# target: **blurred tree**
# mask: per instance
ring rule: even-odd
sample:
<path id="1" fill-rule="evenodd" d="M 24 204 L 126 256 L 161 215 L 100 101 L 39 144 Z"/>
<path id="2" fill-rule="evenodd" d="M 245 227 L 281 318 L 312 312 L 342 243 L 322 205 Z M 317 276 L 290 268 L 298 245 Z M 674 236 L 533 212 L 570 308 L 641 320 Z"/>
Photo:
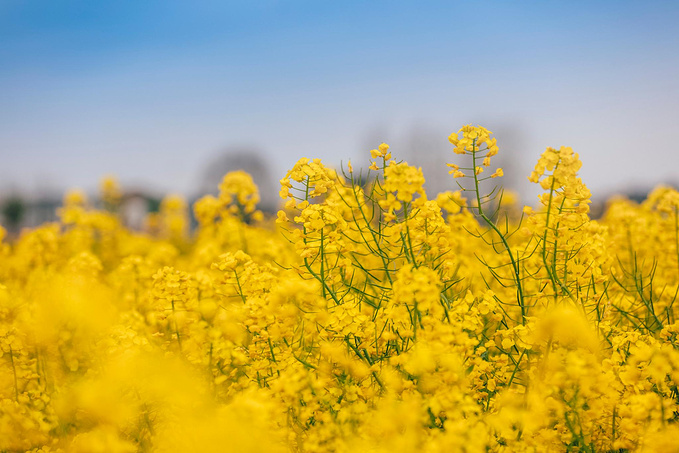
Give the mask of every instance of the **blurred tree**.
<path id="1" fill-rule="evenodd" d="M 2 206 L 2 215 L 8 231 L 15 233 L 18 231 L 24 218 L 24 215 L 26 211 L 26 205 L 22 198 L 15 195 L 5 200 Z"/>

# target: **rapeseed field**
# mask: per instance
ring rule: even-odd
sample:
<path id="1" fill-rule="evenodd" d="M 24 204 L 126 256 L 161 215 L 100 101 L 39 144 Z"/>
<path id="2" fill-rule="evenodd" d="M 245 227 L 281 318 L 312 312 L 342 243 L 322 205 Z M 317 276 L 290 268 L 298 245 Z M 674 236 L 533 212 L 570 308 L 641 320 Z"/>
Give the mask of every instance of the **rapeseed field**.
<path id="1" fill-rule="evenodd" d="M 450 136 L 450 192 L 428 195 L 422 170 L 401 161 L 385 143 L 365 155 L 366 169 L 330 168 L 317 159 L 301 158 L 280 182 L 282 206 L 275 219 L 258 211 L 259 191 L 249 175 L 239 170 L 224 176 L 218 196 L 205 196 L 191 206 L 199 227 L 189 232 L 189 205 L 179 196 L 167 196 L 142 233 L 125 228 L 117 214 L 122 192 L 114 178 L 102 181 L 101 206 L 96 210 L 81 191 L 67 193 L 57 221 L 2 240 L 0 251 L 0 452 L 420 452 L 679 451 L 679 306 L 679 192 L 659 186 L 641 204 L 622 198 L 610 200 L 601 219 L 590 219 L 590 192 L 578 175 L 582 163 L 571 148 L 546 149 L 529 178 L 543 193 L 524 208 L 513 193 L 501 189 L 503 171 L 492 162 L 502 150 L 491 132 L 479 126 L 466 126 Z"/>

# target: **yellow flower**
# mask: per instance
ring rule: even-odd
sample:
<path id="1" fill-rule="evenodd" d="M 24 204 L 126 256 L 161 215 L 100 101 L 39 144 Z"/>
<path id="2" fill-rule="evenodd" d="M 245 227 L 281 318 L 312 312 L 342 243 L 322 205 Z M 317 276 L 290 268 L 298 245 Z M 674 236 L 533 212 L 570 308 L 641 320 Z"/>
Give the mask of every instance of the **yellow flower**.
<path id="1" fill-rule="evenodd" d="M 101 197 L 104 203 L 110 207 L 114 207 L 120 203 L 122 196 L 122 192 L 119 184 L 117 180 L 114 176 L 108 175 L 101 179 L 99 186 Z"/>
<path id="2" fill-rule="evenodd" d="M 449 141 L 455 146 L 454 151 L 457 154 L 475 153 L 484 150 L 481 147 L 485 145 L 487 152 L 487 157 L 491 157 L 497 154 L 498 150 L 496 139 L 489 136 L 493 133 L 480 126 L 474 127 L 468 124 L 459 130 L 457 134 L 450 134 Z M 462 135 L 461 139 L 459 136 L 460 132 Z"/>

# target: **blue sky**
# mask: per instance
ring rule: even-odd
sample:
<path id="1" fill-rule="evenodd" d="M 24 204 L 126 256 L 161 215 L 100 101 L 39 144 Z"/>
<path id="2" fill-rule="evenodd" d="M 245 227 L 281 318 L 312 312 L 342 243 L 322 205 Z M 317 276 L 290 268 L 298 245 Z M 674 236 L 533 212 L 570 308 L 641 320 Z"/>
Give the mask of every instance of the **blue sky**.
<path id="1" fill-rule="evenodd" d="M 228 2 L 128 1 L 0 1 L 0 190 L 62 190 L 73 185 L 92 190 L 101 174 L 116 173 L 125 185 L 193 195 L 208 162 L 222 150 L 237 146 L 256 146 L 263 151 L 277 180 L 300 157 L 319 157 L 333 165 L 351 158 L 354 163 L 367 163 L 367 150 L 386 140 L 398 156 L 417 161 L 427 153 L 446 152 L 447 135 L 468 123 L 480 123 L 497 133 L 502 154 L 503 137 L 507 137 L 506 155 L 522 184 L 545 146 L 572 146 L 584 162 L 582 177 L 596 194 L 679 180 L 679 155 L 672 150 L 679 110 L 679 2 L 570 1 L 359 2 L 301 1 Z M 433 146 L 413 156 L 412 141 L 416 134 L 431 134 Z"/>

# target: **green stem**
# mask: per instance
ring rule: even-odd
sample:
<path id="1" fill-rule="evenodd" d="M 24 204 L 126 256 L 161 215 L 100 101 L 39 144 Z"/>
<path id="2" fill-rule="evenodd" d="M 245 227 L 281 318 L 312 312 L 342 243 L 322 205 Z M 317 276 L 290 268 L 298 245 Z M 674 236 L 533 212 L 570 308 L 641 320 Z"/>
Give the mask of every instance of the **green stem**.
<path id="1" fill-rule="evenodd" d="M 477 201 L 478 214 L 490 228 L 494 230 L 500 239 L 510 259 L 514 275 L 513 275 L 517 288 L 517 300 L 521 311 L 522 323 L 525 325 L 526 310 L 524 300 L 523 288 L 520 277 L 520 269 L 517 262 L 505 237 L 491 219 L 487 217 L 483 211 L 480 194 L 478 176 L 476 173 L 477 162 L 476 149 L 476 141 L 474 141 L 472 153 L 473 161 L 473 169 L 472 169 L 475 187 L 475 193 Z"/>
<path id="2" fill-rule="evenodd" d="M 176 315 L 174 299 L 171 299 L 171 303 L 173 315 L 173 319 L 175 330 L 176 336 L 177 334 L 177 339 L 180 351 L 181 353 L 183 349 L 177 322 L 176 319 Z"/>
<path id="3" fill-rule="evenodd" d="M 13 351 L 11 345 L 9 345 L 9 350 L 10 360 L 13 372 L 14 383 L 15 395 L 15 399 L 18 403 L 18 381 L 17 376 L 16 369 L 13 357 Z"/>

